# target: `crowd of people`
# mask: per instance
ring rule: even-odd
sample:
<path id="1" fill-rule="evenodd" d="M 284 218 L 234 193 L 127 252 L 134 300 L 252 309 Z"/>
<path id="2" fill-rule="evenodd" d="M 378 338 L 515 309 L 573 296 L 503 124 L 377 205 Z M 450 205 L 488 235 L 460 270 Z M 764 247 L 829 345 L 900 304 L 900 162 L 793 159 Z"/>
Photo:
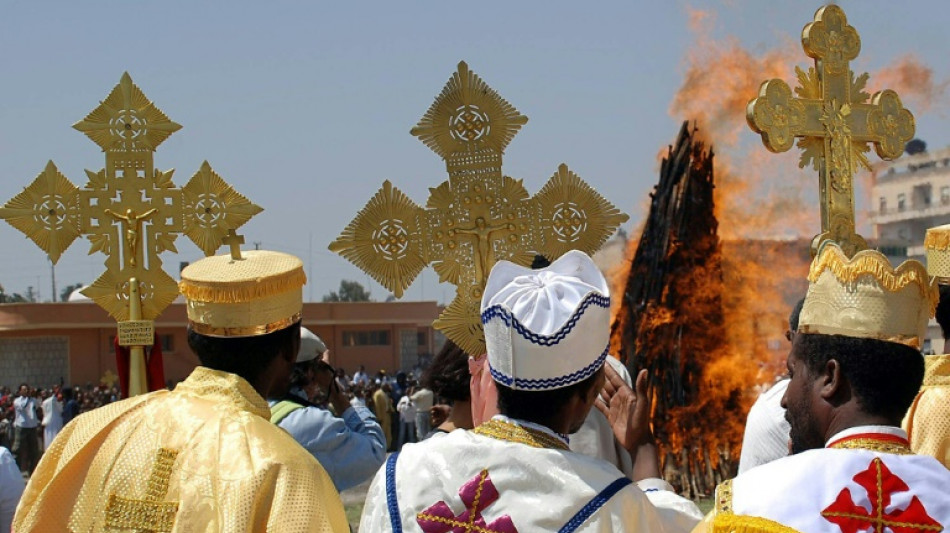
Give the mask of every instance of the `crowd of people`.
<path id="1" fill-rule="evenodd" d="M 948 450 L 945 386 L 937 371 L 949 367 L 942 355 L 924 359 L 919 348 L 932 311 L 950 338 L 950 288 L 937 289 L 934 279 L 950 279 L 950 272 L 930 274 L 915 261 L 894 269 L 879 251 L 863 251 L 850 259 L 833 243 L 824 245 L 810 271 L 808 292 L 789 317 L 788 377 L 764 395 L 750 414 L 739 474 L 718 486 L 714 509 L 706 515 L 662 478 L 650 421 L 651 409 L 645 369 L 633 379 L 608 353 L 610 297 L 605 278 L 586 254 L 574 251 L 536 270 L 501 261 L 488 277 L 482 311 L 487 355 L 473 359 L 450 340 L 424 371 L 369 374 L 362 366 L 351 376 L 329 364 L 329 347 L 299 323 L 300 300 L 286 295 L 301 285 L 262 282 L 249 293 L 270 315 L 246 314 L 238 284 L 208 282 L 222 276 L 246 280 L 245 267 L 257 275 L 293 264 L 284 257 L 221 263 L 210 257 L 183 270 L 183 295 L 212 300 L 211 311 L 189 306 L 189 345 L 202 364 L 177 386 L 115 403 L 117 391 L 106 388 L 32 390 L 26 384 L 0 399 L 13 416 L 12 446 L 25 473 L 33 468 L 26 443 L 42 444 L 41 429 L 57 425 L 47 416 L 62 409 L 62 434 L 45 442 L 46 456 L 24 490 L 13 524 L 17 532 L 94 529 L 103 523 L 148 530 L 196 529 L 214 531 L 348 531 L 339 492 L 371 479 L 360 523 L 362 531 L 465 531 L 473 523 L 478 531 L 718 531 L 834 533 L 856 524 L 901 524 L 936 531 L 950 523 Z M 143 501 L 155 509 L 159 498 L 164 512 L 138 513 L 134 524 L 116 514 Z M 98 403 L 98 416 L 69 418 L 64 414 Z M 9 479 L 11 456 L 0 447 L 0 478 Z M 203 290 L 189 291 L 192 275 Z M 161 490 L 150 480 L 165 475 Z"/>
<path id="2" fill-rule="evenodd" d="M 58 384 L 45 388 L 34 387 L 22 382 L 16 389 L 0 385 L 0 446 L 5 447 L 15 455 L 22 471 L 32 473 L 42 451 L 46 449 L 65 424 L 80 414 L 84 413 L 118 400 L 120 396 L 118 386 L 94 385 L 88 383 L 84 386 L 75 385 L 71 387 Z M 22 429 L 35 430 L 24 436 Z M 18 427 L 21 438 L 17 439 Z"/>

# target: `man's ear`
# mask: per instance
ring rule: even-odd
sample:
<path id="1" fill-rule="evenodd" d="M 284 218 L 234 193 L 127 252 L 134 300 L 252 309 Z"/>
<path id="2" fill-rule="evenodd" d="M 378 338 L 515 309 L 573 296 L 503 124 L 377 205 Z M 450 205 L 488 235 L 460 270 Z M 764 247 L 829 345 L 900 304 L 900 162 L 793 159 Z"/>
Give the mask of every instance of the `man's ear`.
<path id="1" fill-rule="evenodd" d="M 827 401 L 832 399 L 841 391 L 844 386 L 840 363 L 834 359 L 830 359 L 823 368 L 819 380 L 819 392 L 822 398 Z"/>

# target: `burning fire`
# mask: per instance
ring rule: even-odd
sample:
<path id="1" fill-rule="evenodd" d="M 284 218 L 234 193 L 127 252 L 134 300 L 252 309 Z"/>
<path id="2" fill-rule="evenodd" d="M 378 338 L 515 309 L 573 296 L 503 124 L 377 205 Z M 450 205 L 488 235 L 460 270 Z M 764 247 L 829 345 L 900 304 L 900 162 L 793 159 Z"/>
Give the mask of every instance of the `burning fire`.
<path id="1" fill-rule="evenodd" d="M 779 155 L 768 152 L 745 122 L 746 104 L 755 97 L 762 81 L 777 77 L 794 84 L 794 66 L 809 66 L 811 60 L 803 54 L 800 42 L 789 37 L 777 48 L 756 54 L 744 49 L 734 37 L 716 41 L 707 31 L 715 22 L 714 12 L 688 9 L 689 25 L 696 39 L 685 60 L 684 82 L 671 102 L 670 115 L 695 123 L 706 146 L 715 148 L 715 211 L 721 240 L 721 278 L 714 272 L 691 272 L 686 279 L 676 280 L 669 290 L 690 295 L 688 306 L 668 298 L 667 306 L 645 311 L 641 332 L 663 331 L 664 325 L 688 323 L 699 338 L 676 340 L 685 360 L 679 364 L 683 376 L 694 376 L 695 382 L 677 383 L 690 403 L 671 409 L 663 419 L 654 420 L 658 435 L 664 436 L 666 478 L 690 485 L 681 488 L 694 495 L 707 493 L 715 482 L 732 476 L 731 465 L 738 459 L 746 415 L 758 392 L 783 374 L 788 345 L 784 338 L 790 309 L 805 294 L 810 238 L 820 230 L 816 174 L 809 168 L 799 170 L 797 149 Z M 912 56 L 906 56 L 870 75 L 869 93 L 885 88 L 895 89 L 909 108 L 917 112 L 929 110 L 946 93 L 947 82 L 935 82 L 932 70 Z M 636 231 L 628 244 L 625 262 L 611 273 L 616 294 L 623 294 L 641 231 Z M 721 299 L 694 296 L 721 291 Z M 648 346 L 652 339 L 640 334 L 637 341 Z M 704 287 L 718 279 L 722 287 Z M 611 347 L 619 347 L 619 336 L 615 335 Z M 654 398 L 665 392 L 654 390 Z"/>

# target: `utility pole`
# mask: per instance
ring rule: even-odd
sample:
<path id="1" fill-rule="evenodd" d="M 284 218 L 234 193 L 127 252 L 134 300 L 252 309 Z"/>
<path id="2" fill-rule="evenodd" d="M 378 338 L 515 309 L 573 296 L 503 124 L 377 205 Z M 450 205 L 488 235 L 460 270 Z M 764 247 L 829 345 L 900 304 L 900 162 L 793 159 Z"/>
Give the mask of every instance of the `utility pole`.
<path id="1" fill-rule="evenodd" d="M 57 302 L 57 293 L 55 273 L 55 264 L 51 262 L 51 274 L 52 296 L 52 302 L 55 303 Z"/>
<path id="2" fill-rule="evenodd" d="M 260 250 L 260 247 L 262 243 L 261 241 L 256 241 L 253 243 L 255 247 L 255 250 Z"/>

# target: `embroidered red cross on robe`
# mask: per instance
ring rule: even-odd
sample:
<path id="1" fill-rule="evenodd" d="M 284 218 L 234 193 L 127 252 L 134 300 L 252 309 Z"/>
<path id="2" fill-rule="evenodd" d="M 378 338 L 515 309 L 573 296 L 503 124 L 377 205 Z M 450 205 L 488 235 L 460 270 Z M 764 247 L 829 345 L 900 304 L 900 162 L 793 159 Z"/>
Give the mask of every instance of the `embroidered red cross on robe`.
<path id="1" fill-rule="evenodd" d="M 488 470 L 482 470 L 479 474 L 468 481 L 457 491 L 466 509 L 460 514 L 456 516 L 444 501 L 440 501 L 417 515 L 417 522 L 424 533 L 518 533 L 510 517 L 506 515 L 500 517 L 487 524 L 482 512 L 499 498 L 499 493 L 489 477 Z"/>
<path id="2" fill-rule="evenodd" d="M 917 496 L 913 494 L 906 505 L 892 505 L 892 497 L 910 491 L 908 485 L 899 477 L 893 474 L 879 457 L 874 457 L 867 469 L 854 476 L 853 480 L 867 491 L 867 496 L 872 506 L 870 510 L 855 502 L 850 489 L 843 488 L 834 502 L 821 513 L 827 520 L 838 525 L 843 533 L 857 533 L 861 531 L 870 531 L 874 533 L 884 533 L 885 528 L 894 533 L 914 533 L 922 531 L 940 532 L 944 528 L 931 517 Z"/>

